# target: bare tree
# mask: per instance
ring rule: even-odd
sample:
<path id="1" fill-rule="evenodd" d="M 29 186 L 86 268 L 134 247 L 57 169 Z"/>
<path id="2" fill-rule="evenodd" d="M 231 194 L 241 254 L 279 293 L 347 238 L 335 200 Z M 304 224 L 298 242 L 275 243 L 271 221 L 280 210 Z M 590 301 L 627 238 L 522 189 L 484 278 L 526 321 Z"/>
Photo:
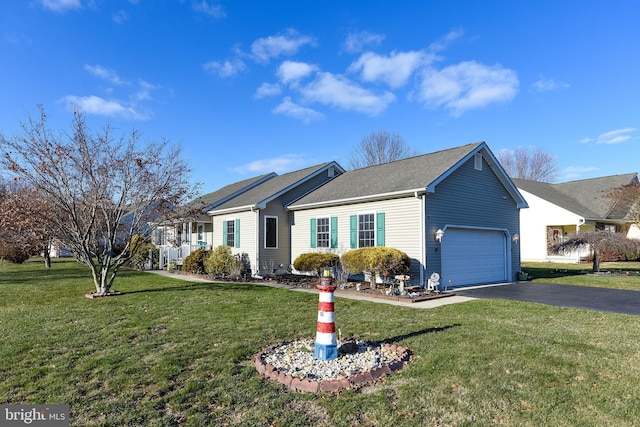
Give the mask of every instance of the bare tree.
<path id="1" fill-rule="evenodd" d="M 640 227 L 640 182 L 636 182 L 638 181 L 613 189 L 609 196 L 615 203 L 613 210 L 625 215 L 627 219 L 631 221 Z"/>
<path id="2" fill-rule="evenodd" d="M 390 133 L 387 131 L 382 130 L 373 132 L 362 138 L 359 144 L 354 147 L 350 155 L 350 159 L 349 168 L 356 169 L 385 163 L 413 156 L 417 154 L 416 150 L 407 146 L 403 139 L 397 133 Z"/>
<path id="3" fill-rule="evenodd" d="M 520 179 L 543 182 L 554 182 L 558 174 L 555 156 L 539 148 L 533 149 L 519 147 L 515 149 L 502 151 L 498 153 L 497 158 L 504 169 L 511 178 Z"/>
<path id="4" fill-rule="evenodd" d="M 2 183 L 0 190 L 0 242 L 6 250 L 12 250 L 20 252 L 26 255 L 31 255 L 35 253 L 42 253 L 44 257 L 45 267 L 50 268 L 50 248 L 54 237 L 52 217 L 53 207 L 44 193 L 15 180 Z"/>
<path id="5" fill-rule="evenodd" d="M 601 230 L 582 232 L 549 249 L 555 253 L 569 253 L 586 249 L 591 251 L 593 256 L 593 264 L 592 268 L 593 272 L 599 272 L 601 259 L 603 254 L 609 252 L 621 253 L 636 252 L 640 249 L 640 241 L 633 239 L 629 239 L 621 233 L 617 233 Z"/>
<path id="6" fill-rule="evenodd" d="M 108 125 L 100 132 L 91 135 L 82 112 L 74 111 L 71 133 L 55 134 L 47 128 L 46 117 L 43 107 L 39 105 L 40 119 L 36 121 L 29 117 L 26 123 L 20 122 L 22 135 L 9 139 L 0 134 L 1 164 L 31 187 L 44 193 L 55 208 L 52 219 L 56 234 L 77 259 L 91 270 L 96 294 L 103 295 L 109 293 L 120 267 L 136 253 L 136 242 L 145 239 L 132 239 L 136 234 L 145 237 L 151 233 L 149 222 L 192 197 L 195 189 L 188 179 L 190 170 L 178 147 L 169 145 L 167 141 L 141 143 L 141 134 L 133 129 L 130 134 L 114 139 Z"/>

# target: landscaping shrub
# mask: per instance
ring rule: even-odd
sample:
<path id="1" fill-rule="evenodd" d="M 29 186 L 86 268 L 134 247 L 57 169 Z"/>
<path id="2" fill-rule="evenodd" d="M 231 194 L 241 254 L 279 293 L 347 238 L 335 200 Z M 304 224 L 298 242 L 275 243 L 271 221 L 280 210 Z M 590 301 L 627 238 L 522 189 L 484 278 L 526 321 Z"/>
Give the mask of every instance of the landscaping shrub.
<path id="1" fill-rule="evenodd" d="M 221 245 L 216 247 L 213 251 L 210 252 L 203 262 L 205 271 L 209 274 L 215 277 L 219 277 L 236 279 L 240 277 L 245 267 L 241 259 L 237 256 L 232 254 L 230 246 Z"/>
<path id="2" fill-rule="evenodd" d="M 0 258 L 2 258 L 16 264 L 21 264 L 28 260 L 30 256 L 28 252 L 24 250 L 18 248 L 14 246 L 0 246 Z"/>
<path id="3" fill-rule="evenodd" d="M 131 247 L 135 249 L 135 253 L 128 262 L 129 266 L 141 270 L 144 268 L 149 259 L 149 251 L 152 250 L 152 258 L 153 264 L 157 263 L 159 259 L 159 251 L 152 242 L 150 238 L 144 239 L 140 235 L 136 235 L 132 237 Z"/>
<path id="4" fill-rule="evenodd" d="M 183 266 L 183 270 L 189 273 L 198 274 L 202 274 L 205 272 L 204 261 L 208 255 L 208 251 L 202 249 L 198 249 L 187 256 L 184 260 Z"/>
<path id="5" fill-rule="evenodd" d="M 321 269 L 324 267 L 335 267 L 338 263 L 340 259 L 338 255 L 334 254 L 320 253 L 305 253 L 298 256 L 294 261 L 293 265 L 296 270 L 306 272 L 313 271 L 320 275 Z"/>
<path id="6" fill-rule="evenodd" d="M 376 285 L 375 282 L 377 274 L 386 274 L 393 275 L 404 274 L 409 271 L 411 263 L 410 257 L 405 253 L 395 248 L 383 247 L 368 247 L 347 251 L 341 258 L 342 264 L 346 271 L 353 273 L 367 272 L 371 274 L 371 287 L 375 289 Z"/>

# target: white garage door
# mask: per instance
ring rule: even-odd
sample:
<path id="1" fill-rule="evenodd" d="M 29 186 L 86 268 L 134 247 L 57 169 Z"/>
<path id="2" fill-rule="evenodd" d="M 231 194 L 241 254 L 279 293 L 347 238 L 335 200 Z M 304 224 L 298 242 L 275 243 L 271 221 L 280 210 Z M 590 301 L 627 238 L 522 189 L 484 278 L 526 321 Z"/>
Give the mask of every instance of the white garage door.
<path id="1" fill-rule="evenodd" d="M 442 241 L 442 282 L 445 286 L 451 280 L 453 286 L 458 286 L 503 281 L 507 280 L 506 236 L 502 231 L 447 228 Z"/>

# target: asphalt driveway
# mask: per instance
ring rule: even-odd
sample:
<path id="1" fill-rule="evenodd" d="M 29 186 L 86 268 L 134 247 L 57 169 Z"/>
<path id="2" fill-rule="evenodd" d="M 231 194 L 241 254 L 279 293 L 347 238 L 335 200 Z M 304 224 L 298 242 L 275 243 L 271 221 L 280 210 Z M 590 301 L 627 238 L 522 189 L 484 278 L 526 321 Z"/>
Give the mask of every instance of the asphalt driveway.
<path id="1" fill-rule="evenodd" d="M 481 287 L 473 289 L 455 289 L 456 295 L 477 298 L 496 298 L 539 303 L 556 306 L 594 310 L 627 314 L 640 315 L 640 291 L 634 291 L 567 285 L 530 282 L 519 282 L 501 285 Z"/>

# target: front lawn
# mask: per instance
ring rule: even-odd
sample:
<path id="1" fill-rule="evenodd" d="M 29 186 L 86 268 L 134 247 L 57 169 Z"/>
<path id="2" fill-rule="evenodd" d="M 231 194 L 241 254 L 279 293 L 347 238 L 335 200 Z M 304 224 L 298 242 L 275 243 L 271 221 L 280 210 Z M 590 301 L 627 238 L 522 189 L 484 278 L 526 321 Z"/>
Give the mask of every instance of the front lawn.
<path id="1" fill-rule="evenodd" d="M 533 276 L 533 280 L 540 282 L 611 288 L 630 290 L 640 290 L 640 262 L 602 263 L 600 267 L 602 273 L 607 272 L 612 274 L 591 275 L 592 263 L 570 264 L 538 262 L 522 262 L 522 269 Z"/>
<path id="2" fill-rule="evenodd" d="M 123 271 L 115 288 L 125 295 L 90 301 L 82 296 L 93 289 L 89 273 L 73 261 L 56 261 L 48 272 L 36 261 L 21 266 L 0 263 L 0 403 L 67 403 L 72 409 L 72 425 L 123 426 L 202 426 L 206 425 L 281 426 L 416 426 L 506 425 L 511 426 L 632 426 L 640 417 L 640 317 L 498 300 L 479 300 L 424 310 L 336 297 L 336 324 L 345 335 L 397 344 L 409 348 L 415 355 L 406 368 L 372 386 L 335 395 L 306 395 L 292 392 L 259 377 L 249 360 L 263 347 L 285 340 L 315 335 L 318 295 L 248 284 L 212 284 L 192 283 L 140 272 Z"/>

